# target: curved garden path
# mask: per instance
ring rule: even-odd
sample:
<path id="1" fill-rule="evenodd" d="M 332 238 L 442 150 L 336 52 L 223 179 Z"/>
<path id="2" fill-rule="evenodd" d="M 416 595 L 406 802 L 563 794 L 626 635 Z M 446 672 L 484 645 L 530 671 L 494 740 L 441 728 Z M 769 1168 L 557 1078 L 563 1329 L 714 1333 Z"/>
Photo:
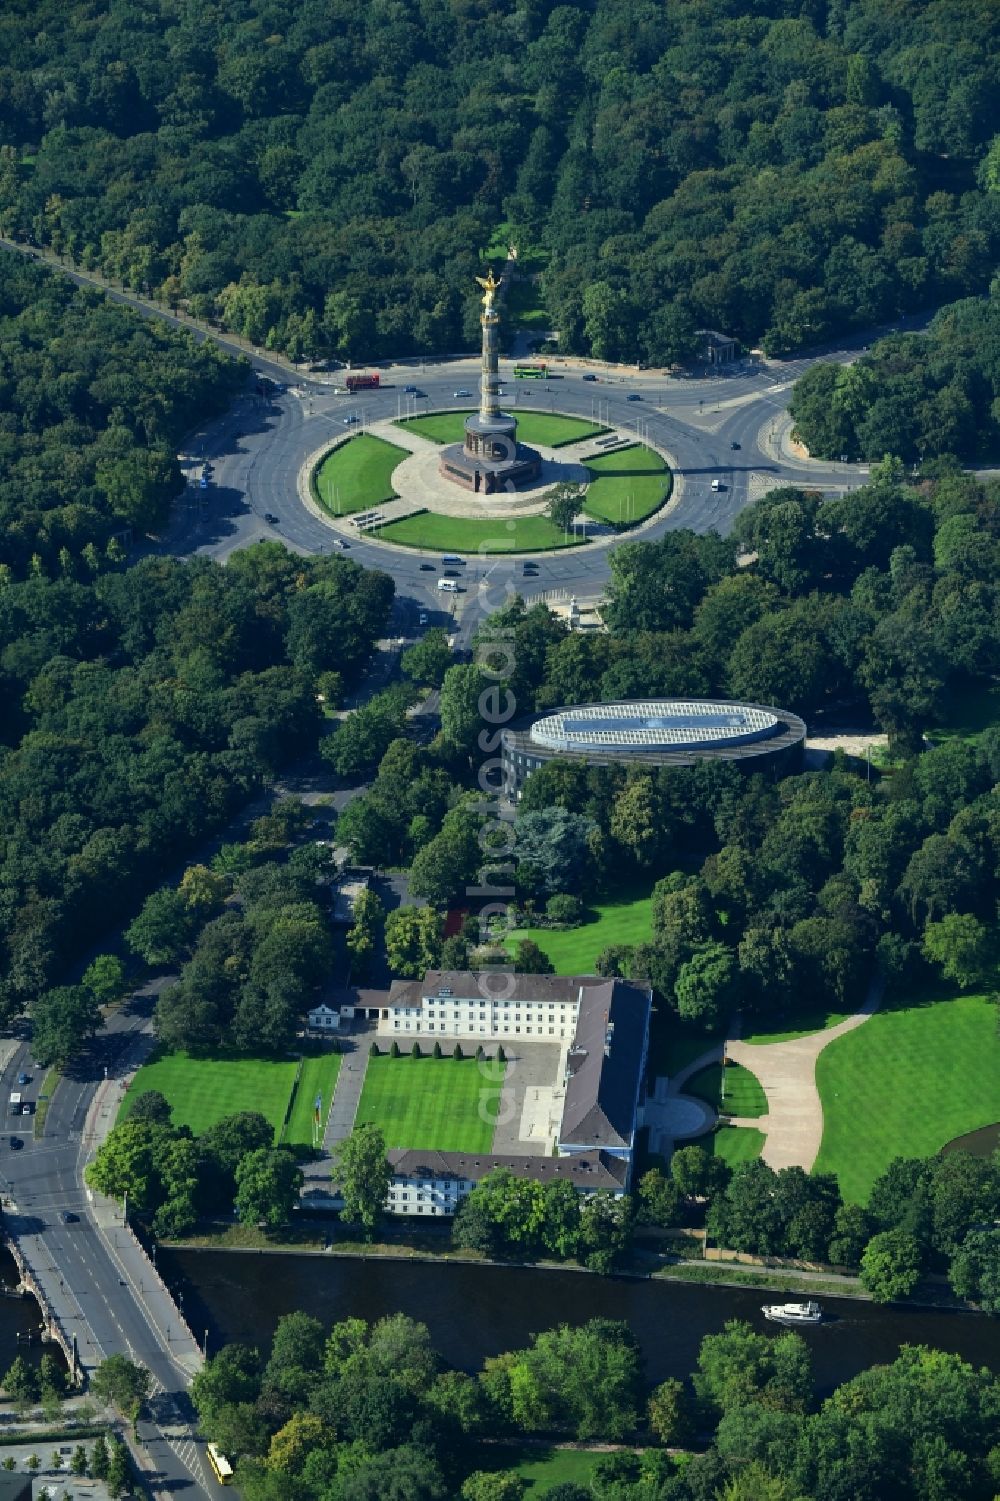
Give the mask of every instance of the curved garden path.
<path id="1" fill-rule="evenodd" d="M 819 1152 L 823 1129 L 823 1110 L 816 1082 L 816 1061 L 820 1053 L 834 1040 L 863 1024 L 878 1008 L 881 997 L 881 983 L 873 979 L 865 1004 L 858 1012 L 831 1028 L 787 1042 L 753 1044 L 735 1039 L 727 1042 L 727 1057 L 748 1069 L 757 1077 L 768 1099 L 768 1115 L 736 1124 L 752 1125 L 766 1134 L 761 1157 L 774 1170 L 797 1165 L 810 1172 Z"/>

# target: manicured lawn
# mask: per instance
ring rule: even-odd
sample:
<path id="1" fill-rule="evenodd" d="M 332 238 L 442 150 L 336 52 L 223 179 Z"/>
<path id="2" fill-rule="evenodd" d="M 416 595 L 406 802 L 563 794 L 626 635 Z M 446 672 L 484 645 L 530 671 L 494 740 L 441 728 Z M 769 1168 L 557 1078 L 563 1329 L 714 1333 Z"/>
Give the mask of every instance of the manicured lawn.
<path id="1" fill-rule="evenodd" d="M 557 1485 L 571 1483 L 588 1487 L 593 1477 L 595 1465 L 601 1456 L 599 1452 L 556 1448 L 547 1451 L 534 1449 L 524 1451 L 516 1466 L 511 1466 L 516 1474 L 528 1481 L 528 1495 L 543 1495 Z"/>
<path id="2" fill-rule="evenodd" d="M 332 514 L 347 514 L 365 510 L 394 498 L 396 493 L 391 482 L 392 471 L 409 455 L 406 450 L 370 434 L 358 434 L 328 454 L 317 467 L 314 477 L 317 494 L 322 505 Z"/>
<path id="3" fill-rule="evenodd" d="M 477 1470 L 513 1472 L 528 1482 L 527 1497 L 544 1497 L 554 1486 L 570 1483 L 589 1488 L 597 1461 L 602 1457 L 600 1451 L 549 1447 L 538 1445 L 491 1444 L 482 1446 L 472 1457 L 472 1467 Z"/>
<path id="4" fill-rule="evenodd" d="M 988 729 L 1000 724 L 1000 683 L 978 681 L 961 685 L 953 690 L 947 714 L 947 723 L 943 726 L 935 727 L 928 731 L 928 738 L 936 742 L 952 739 L 976 740 Z"/>
<path id="5" fill-rule="evenodd" d="M 388 542 L 433 550 L 451 551 L 467 555 L 541 551 L 577 545 L 580 540 L 557 530 L 544 515 L 531 515 L 505 519 L 486 519 L 455 517 L 426 511 L 388 524 L 379 530 L 378 536 Z"/>
<path id="6" fill-rule="evenodd" d="M 996 1009 L 983 994 L 945 998 L 938 996 L 926 1002 L 879 1012 L 860 1027 L 833 1042 L 817 1059 L 817 1082 L 824 1110 L 824 1132 L 815 1170 L 837 1173 L 845 1199 L 864 1203 L 873 1182 L 895 1156 L 923 1157 L 933 1155 L 954 1137 L 1000 1121 L 1000 1047 Z"/>
<path id="7" fill-rule="evenodd" d="M 557 975 L 594 974 L 595 960 L 602 950 L 612 944 L 635 944 L 649 941 L 652 937 L 651 916 L 651 895 L 647 889 L 640 892 L 622 893 L 615 898 L 590 909 L 590 919 L 580 927 L 566 930 L 535 928 L 512 931 L 506 941 L 511 953 L 517 941 L 526 938 L 534 940 L 553 962 Z"/>
<path id="8" fill-rule="evenodd" d="M 241 1111 L 251 1110 L 261 1112 L 273 1124 L 277 1133 L 283 1120 L 296 1072 L 296 1062 L 238 1058 L 193 1058 L 181 1052 L 162 1055 L 141 1067 L 122 1103 L 118 1118 L 128 1113 L 134 1100 L 143 1093 L 153 1090 L 161 1092 L 171 1104 L 174 1124 L 189 1126 L 196 1136 L 226 1116 Z"/>
<path id="9" fill-rule="evenodd" d="M 684 1091 L 701 1099 L 729 1115 L 741 1117 L 757 1117 L 768 1113 L 767 1098 L 756 1076 L 742 1066 L 730 1063 L 725 1070 L 725 1097 L 722 1096 L 722 1065 L 714 1065 L 701 1071 L 685 1084 Z"/>
<path id="10" fill-rule="evenodd" d="M 765 1140 L 764 1134 L 755 1128 L 723 1126 L 709 1136 L 700 1138 L 695 1144 L 705 1147 L 712 1155 L 722 1158 L 732 1167 L 740 1163 L 754 1160 L 760 1156 Z"/>
<path id="11" fill-rule="evenodd" d="M 482 1067 L 473 1057 L 459 1061 L 449 1056 L 454 1043 L 448 1039 L 442 1044 L 446 1055 L 440 1060 L 427 1056 L 415 1059 L 404 1053 L 397 1059 L 384 1054 L 370 1058 L 355 1123 L 374 1122 L 383 1130 L 387 1147 L 488 1153 L 492 1144 L 503 1066 L 492 1062 Z"/>
<path id="12" fill-rule="evenodd" d="M 585 440 L 609 431 L 605 426 L 588 420 L 559 414 L 521 409 L 505 398 L 506 408 L 517 417 L 517 436 L 519 441 L 553 448 Z M 450 411 L 425 415 L 401 420 L 397 425 L 412 431 L 427 439 L 442 444 L 462 442 L 468 411 Z"/>
<path id="13" fill-rule="evenodd" d="M 312 1146 L 315 1102 L 318 1094 L 322 1097 L 320 1112 L 320 1132 L 325 1124 L 330 1107 L 342 1057 L 335 1053 L 325 1053 L 303 1060 L 302 1072 L 296 1088 L 288 1123 L 281 1138 L 284 1144 Z"/>
<path id="14" fill-rule="evenodd" d="M 588 514 L 614 524 L 639 520 L 655 512 L 669 496 L 672 486 L 672 476 L 663 459 L 654 451 L 638 444 L 626 449 L 589 459 L 587 464 L 594 477 L 587 491 L 585 508 Z"/>
<path id="15" fill-rule="evenodd" d="M 799 1023 L 797 1027 L 780 1030 L 777 1023 L 772 1031 L 765 1022 L 761 1022 L 757 1029 L 741 1040 L 753 1045 L 764 1045 L 795 1040 L 830 1028 L 840 1023 L 853 1013 L 847 1012 L 835 1012 L 824 1009 L 819 1011 L 807 1012 L 798 1018 Z"/>

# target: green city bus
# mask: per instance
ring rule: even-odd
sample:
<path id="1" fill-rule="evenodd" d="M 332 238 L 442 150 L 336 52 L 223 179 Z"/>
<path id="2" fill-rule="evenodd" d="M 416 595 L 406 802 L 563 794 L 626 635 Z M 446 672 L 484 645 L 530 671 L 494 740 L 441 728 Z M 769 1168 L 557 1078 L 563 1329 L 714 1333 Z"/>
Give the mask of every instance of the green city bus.
<path id="1" fill-rule="evenodd" d="M 513 374 L 515 379 L 543 379 L 547 378 L 548 372 L 547 363 L 523 363 L 514 365 Z"/>

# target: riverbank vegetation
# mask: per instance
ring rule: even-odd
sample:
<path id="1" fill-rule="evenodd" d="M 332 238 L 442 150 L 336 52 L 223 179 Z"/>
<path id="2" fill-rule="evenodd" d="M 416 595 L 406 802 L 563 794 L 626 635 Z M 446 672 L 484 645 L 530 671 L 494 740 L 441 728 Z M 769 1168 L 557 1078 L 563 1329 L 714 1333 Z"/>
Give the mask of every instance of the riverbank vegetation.
<path id="1" fill-rule="evenodd" d="M 265 12 L 190 14 L 153 2 L 134 24 L 45 1 L 8 6 L 0 97 L 0 228 L 295 359 L 327 355 L 357 361 L 466 348 L 475 335 L 481 247 L 517 245 L 529 284 L 513 288 L 510 317 L 560 331 L 560 348 L 665 365 L 698 350 L 697 328 L 719 328 L 774 355 L 987 286 L 999 236 L 991 130 L 997 114 L 996 11 L 979 0 L 958 0 L 941 14 L 854 0 L 826 9 L 791 2 L 734 18 L 728 6 L 662 8 L 605 0 L 591 7 L 517 3 L 460 9 L 430 5 L 396 13 L 277 1 Z M 505 123 L 481 117 L 480 96 L 506 99 Z"/>
<path id="2" fill-rule="evenodd" d="M 625 1325 L 604 1318 L 536 1333 L 527 1348 L 491 1356 L 475 1374 L 449 1369 L 436 1354 L 425 1326 L 399 1314 L 372 1324 L 353 1318 L 328 1327 L 301 1312 L 280 1319 L 269 1353 L 238 1344 L 227 1345 L 196 1375 L 191 1391 L 204 1431 L 237 1462 L 237 1482 L 248 1501 L 370 1501 L 391 1494 L 395 1501 L 521 1501 L 529 1485 L 554 1482 L 545 1494 L 557 1501 L 762 1501 L 763 1496 L 811 1501 L 937 1500 L 943 1475 L 953 1495 L 988 1501 L 995 1486 L 994 1414 L 1000 1395 L 998 1379 L 952 1355 L 907 1346 L 893 1363 L 865 1371 L 821 1400 L 815 1391 L 806 1342 L 794 1332 L 767 1336 L 736 1320 L 703 1339 L 695 1368 L 686 1381 L 670 1379 L 650 1389 L 636 1340 Z M 536 1453 L 534 1464 L 517 1439 L 568 1446 Z M 611 1448 L 601 1455 L 581 1447 L 595 1441 Z M 562 1472 L 551 1461 L 556 1453 L 566 1455 Z"/>
<path id="3" fill-rule="evenodd" d="M 170 1104 L 160 1092 L 150 1090 L 136 1098 L 128 1115 L 118 1121 L 85 1170 L 88 1186 L 121 1202 L 128 1197 L 129 1212 L 159 1236 L 181 1236 L 192 1230 L 200 1218 L 234 1210 L 242 1224 L 277 1226 L 287 1224 L 297 1206 L 303 1178 L 294 1149 L 274 1146 L 275 1129 L 270 1119 L 250 1108 L 222 1117 L 195 1137 L 190 1127 L 172 1122 Z"/>
<path id="4" fill-rule="evenodd" d="M 657 1232 L 705 1226 L 710 1242 L 723 1251 L 842 1269 L 860 1277 L 861 1284 L 878 1302 L 906 1298 L 926 1275 L 947 1276 L 956 1295 L 1000 1312 L 1000 1231 L 989 1228 L 1000 1214 L 1000 1162 L 957 1151 L 925 1159 L 896 1157 L 873 1182 L 864 1207 L 846 1199 L 832 1173 L 791 1167 L 775 1171 L 757 1157 L 764 1137 L 752 1127 L 726 1128 L 729 1140 L 718 1144 L 719 1131 L 706 1141 L 675 1149 L 667 1169 L 653 1165 L 640 1172 L 628 1195 L 597 1191 L 583 1198 L 565 1181 L 539 1182 L 498 1167 L 487 1173 L 458 1204 L 451 1227 L 451 1245 L 458 1251 L 516 1263 L 571 1262 L 601 1273 L 642 1267 L 642 1250 L 681 1254 Z M 364 1221 L 345 1208 L 335 1239 L 361 1233 L 373 1241 L 384 1218 L 388 1181 L 384 1135 L 369 1123 L 356 1127 L 343 1149 L 365 1166 L 360 1185 L 383 1174 L 385 1187 L 366 1197 Z M 764 1098 L 758 1085 L 747 1076 L 744 1090 L 749 1108 Z M 431 1063 L 436 1074 L 453 1066 L 443 1058 Z M 409 1059 L 385 1060 L 406 1072 Z M 396 1225 L 405 1239 L 406 1223 Z"/>

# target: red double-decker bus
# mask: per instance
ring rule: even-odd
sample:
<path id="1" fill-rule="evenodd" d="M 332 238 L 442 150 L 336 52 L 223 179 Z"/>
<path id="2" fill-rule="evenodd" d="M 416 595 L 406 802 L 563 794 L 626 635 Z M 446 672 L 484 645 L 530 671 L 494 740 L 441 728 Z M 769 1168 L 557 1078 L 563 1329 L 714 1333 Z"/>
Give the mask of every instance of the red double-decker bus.
<path id="1" fill-rule="evenodd" d="M 368 374 L 354 373 L 348 374 L 346 378 L 346 389 L 351 393 L 361 390 L 378 388 L 380 384 L 380 377 L 377 372 Z"/>

